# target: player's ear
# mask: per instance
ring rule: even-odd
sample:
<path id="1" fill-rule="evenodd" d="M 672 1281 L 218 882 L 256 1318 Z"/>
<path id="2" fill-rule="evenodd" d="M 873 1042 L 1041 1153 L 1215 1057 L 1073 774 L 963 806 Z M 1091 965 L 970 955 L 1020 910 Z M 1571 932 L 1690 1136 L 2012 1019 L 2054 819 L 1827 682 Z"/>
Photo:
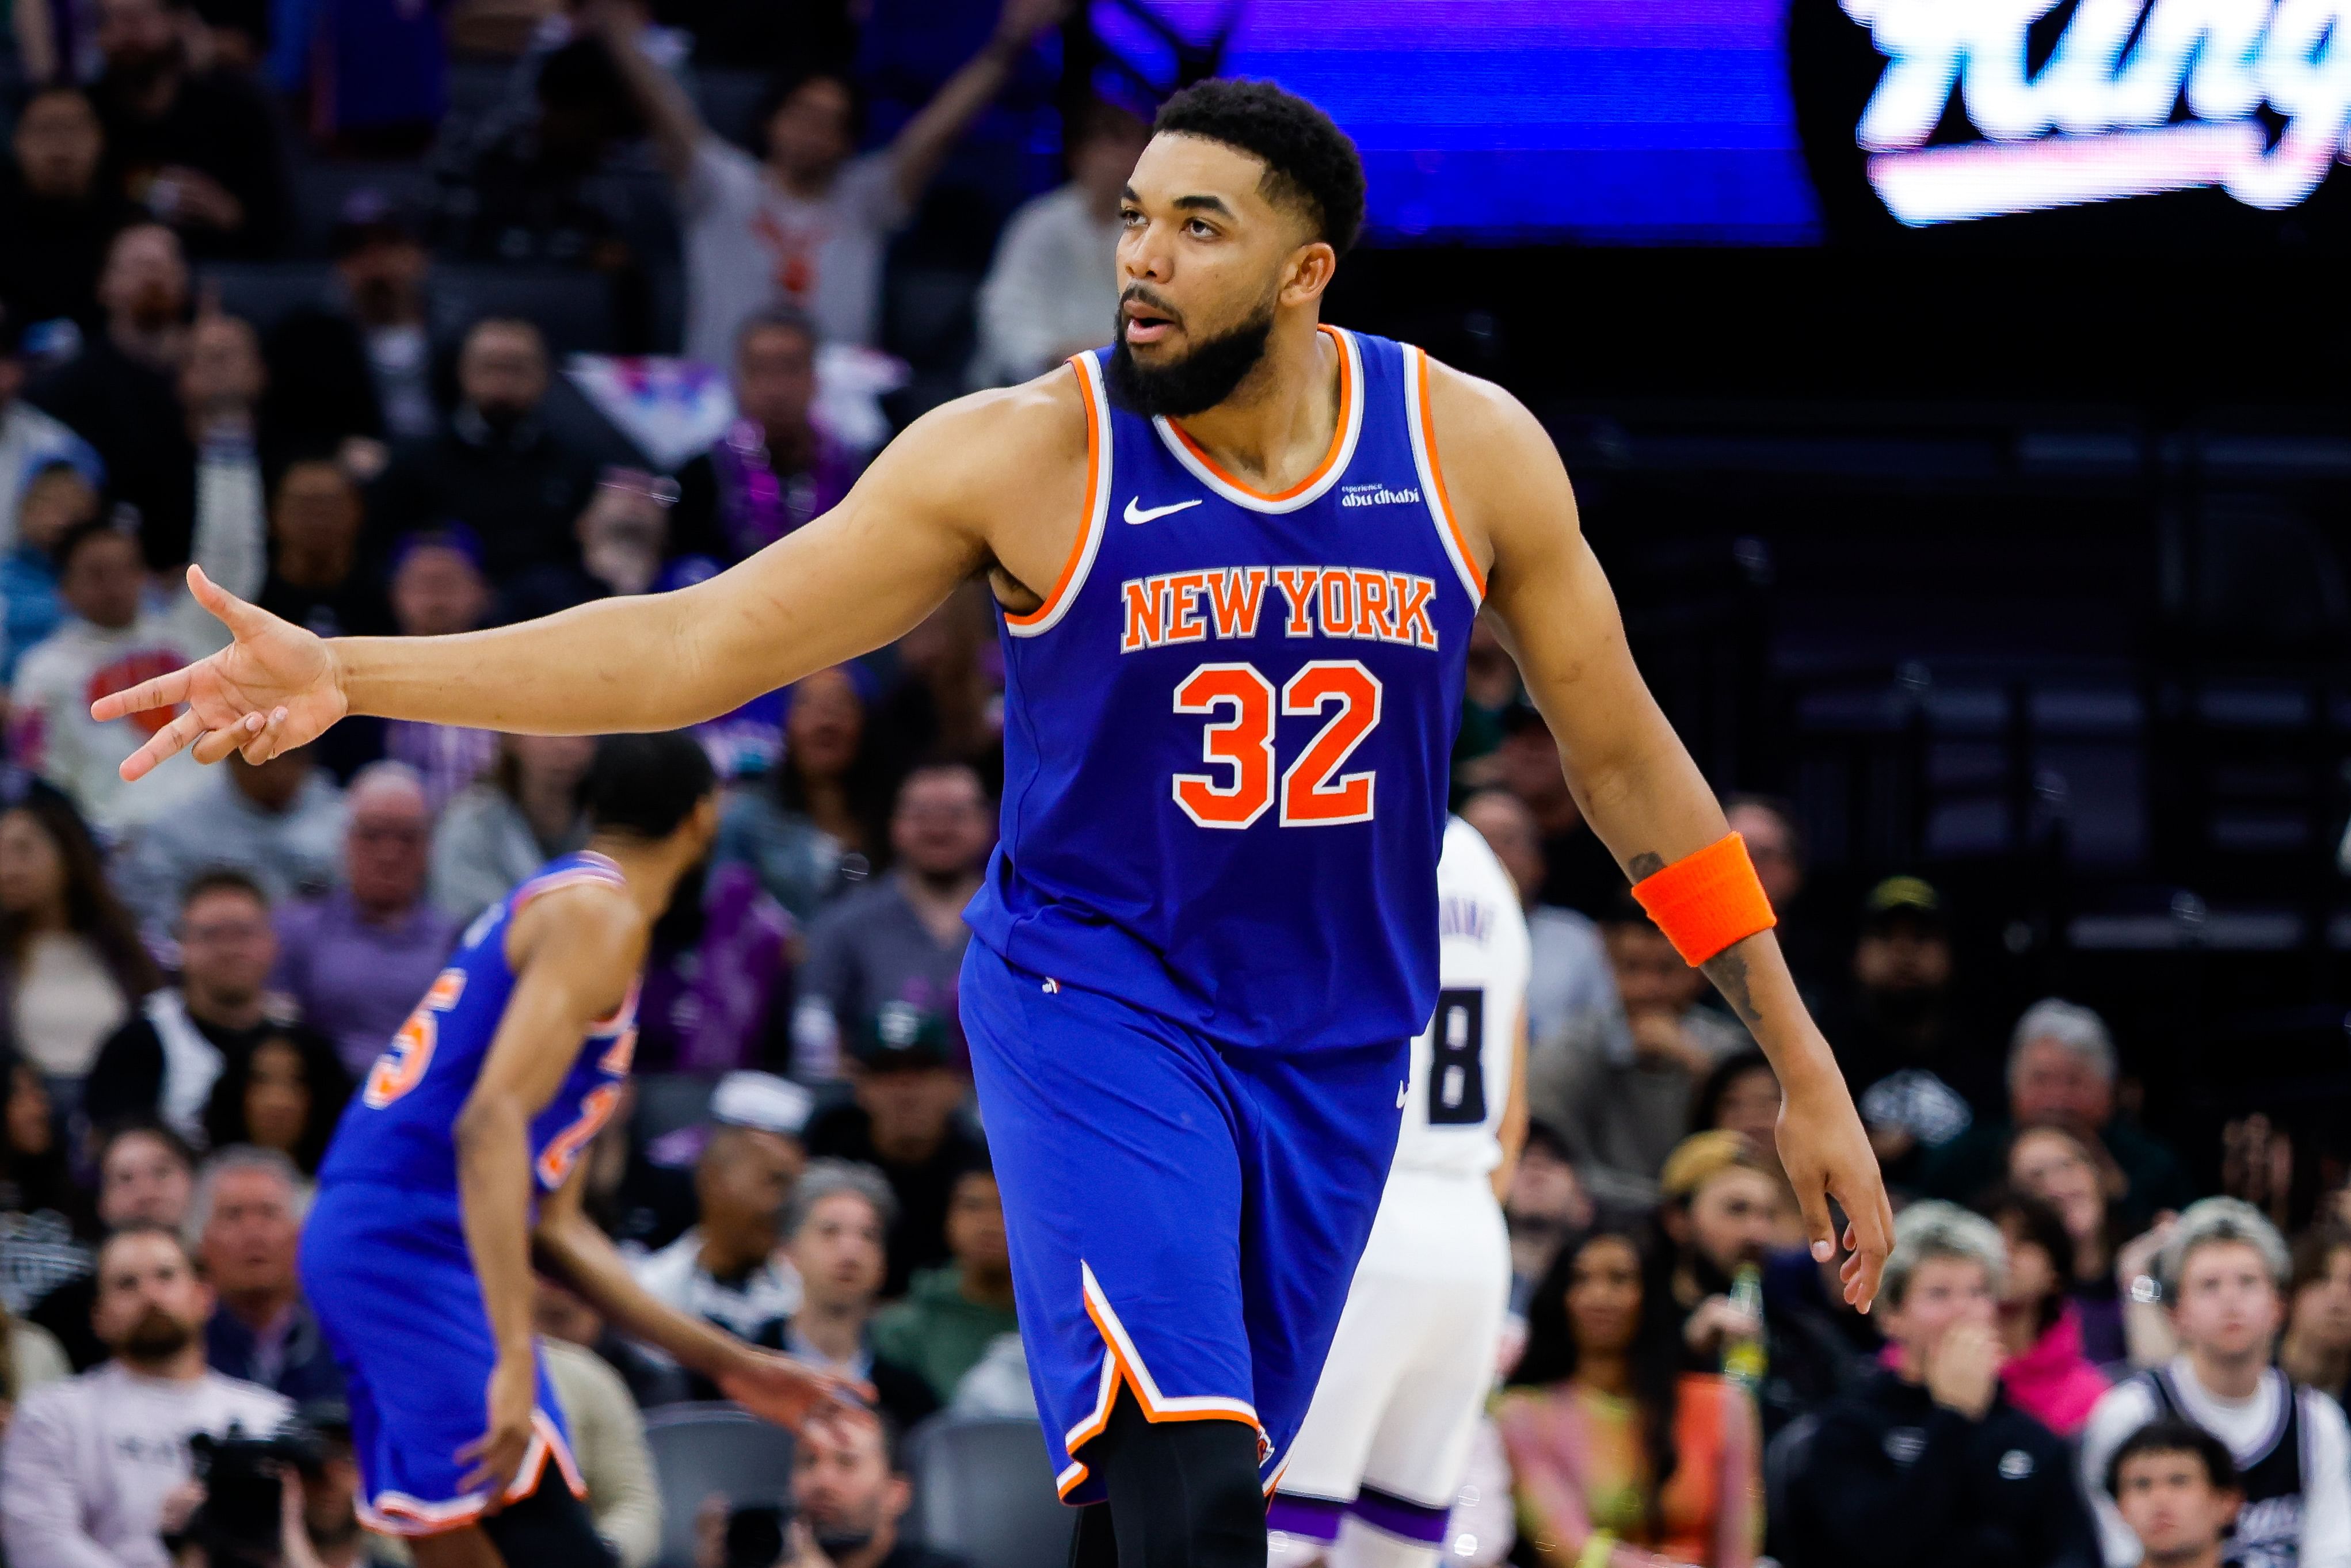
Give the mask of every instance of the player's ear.
<path id="1" fill-rule="evenodd" d="M 1280 305 L 1296 308 L 1319 300 L 1334 277 L 1337 260 L 1335 249 L 1326 241 L 1317 238 L 1301 245 L 1288 259 L 1278 298 Z"/>

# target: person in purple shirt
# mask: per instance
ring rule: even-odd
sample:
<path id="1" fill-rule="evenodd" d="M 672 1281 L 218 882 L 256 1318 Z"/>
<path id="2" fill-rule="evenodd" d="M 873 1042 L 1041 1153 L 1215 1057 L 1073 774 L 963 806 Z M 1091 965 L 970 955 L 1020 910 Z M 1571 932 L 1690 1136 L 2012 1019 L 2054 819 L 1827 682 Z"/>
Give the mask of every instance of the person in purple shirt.
<path id="1" fill-rule="evenodd" d="M 355 1076 L 364 1073 L 434 980 L 457 936 L 456 925 L 423 897 L 432 823 L 423 785 L 414 770 L 399 762 L 379 762 L 360 770 L 348 790 L 343 884 L 322 898 L 288 904 L 277 916 L 281 953 L 273 983 L 298 1001 L 305 1019 L 334 1040 L 340 1057 Z"/>

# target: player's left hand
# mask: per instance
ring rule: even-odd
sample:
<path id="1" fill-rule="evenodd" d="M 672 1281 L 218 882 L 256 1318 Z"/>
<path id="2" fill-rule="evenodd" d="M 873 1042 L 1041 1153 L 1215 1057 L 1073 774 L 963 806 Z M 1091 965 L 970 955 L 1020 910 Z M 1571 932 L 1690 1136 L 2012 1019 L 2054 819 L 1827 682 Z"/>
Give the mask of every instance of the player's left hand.
<path id="1" fill-rule="evenodd" d="M 868 1407 L 876 1397 L 871 1386 L 780 1354 L 746 1346 L 735 1364 L 715 1379 L 721 1393 L 754 1414 L 799 1433 L 815 1429 L 842 1438 L 854 1429 L 871 1425 L 874 1418 Z"/>
<path id="2" fill-rule="evenodd" d="M 486 1386 L 488 1423 L 484 1435 L 456 1452 L 457 1462 L 474 1464 L 459 1483 L 463 1491 L 488 1490 L 496 1501 L 503 1499 L 506 1489 L 521 1469 L 532 1438 L 537 1393 L 537 1368 L 534 1357 L 507 1355 L 499 1358 Z"/>
<path id="3" fill-rule="evenodd" d="M 1814 1085 L 1786 1085 L 1777 1139 L 1784 1170 L 1796 1193 L 1814 1260 L 1825 1263 L 1841 1246 L 1849 1254 L 1840 1270 L 1845 1301 L 1865 1313 L 1871 1309 L 1892 1241 L 1893 1219 L 1878 1161 L 1841 1076 L 1829 1076 Z M 1848 1217 L 1842 1239 L 1836 1233 L 1829 1209 L 1833 1199 Z"/>

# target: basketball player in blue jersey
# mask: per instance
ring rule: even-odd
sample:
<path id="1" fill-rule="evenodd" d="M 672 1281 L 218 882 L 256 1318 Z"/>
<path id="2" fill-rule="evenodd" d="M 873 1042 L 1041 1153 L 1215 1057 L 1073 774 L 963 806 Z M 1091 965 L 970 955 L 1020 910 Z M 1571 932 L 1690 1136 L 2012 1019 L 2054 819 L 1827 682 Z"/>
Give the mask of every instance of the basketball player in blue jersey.
<path id="1" fill-rule="evenodd" d="M 842 1381 L 773 1353 L 753 1348 L 648 1297 L 580 1207 L 581 1154 L 619 1104 L 634 1043 L 637 984 L 650 927 L 716 832 L 715 777 L 697 741 L 675 733 L 602 740 L 583 789 L 592 835 L 586 850 L 556 860 L 478 918 L 354 1097 L 323 1162 L 299 1256 L 304 1287 L 348 1384 L 363 1522 L 410 1538 L 419 1568 L 590 1568 L 611 1562 L 578 1498 L 583 1488 L 533 1333 L 532 1252 L 632 1335 L 659 1345 L 749 1407 L 789 1424 L 856 1422 Z"/>
<path id="2" fill-rule="evenodd" d="M 1511 396 L 1403 345 L 1322 323 L 1320 304 L 1364 213 L 1355 149 L 1318 109 L 1267 83 L 1211 80 L 1165 104 L 1123 199 L 1117 340 L 1026 385 L 949 402 L 908 427 L 836 508 L 730 571 L 676 593 L 610 599 L 539 622 L 449 638 L 321 640 L 191 577 L 235 641 L 213 657 L 96 704 L 98 717 L 185 703 L 123 770 L 134 779 L 174 751 L 266 758 L 352 712 L 540 734 L 659 729 L 702 719 L 904 634 L 967 579 L 985 576 L 999 603 L 1007 681 L 1002 837 L 970 919 L 961 1004 L 1004 1202 L 1029 1365 L 1065 1498 L 1092 1503 L 1078 1531 L 1080 1562 L 1261 1568 L 1263 1502 L 1311 1396 L 1397 1141 L 1409 1044 L 1437 1002 L 1437 864 L 1467 641 L 1480 606 L 1491 610 L 1555 735 L 1579 801 L 1687 960 L 1703 965 L 1773 1060 L 1785 1090 L 1782 1152 L 1817 1253 L 1833 1256 L 1832 1200 L 1844 1207 L 1847 1299 L 1872 1300 L 1891 1224 L 1876 1163 L 1834 1061 L 1791 983 L 1752 864 L 1636 671 L 1555 449 Z"/>

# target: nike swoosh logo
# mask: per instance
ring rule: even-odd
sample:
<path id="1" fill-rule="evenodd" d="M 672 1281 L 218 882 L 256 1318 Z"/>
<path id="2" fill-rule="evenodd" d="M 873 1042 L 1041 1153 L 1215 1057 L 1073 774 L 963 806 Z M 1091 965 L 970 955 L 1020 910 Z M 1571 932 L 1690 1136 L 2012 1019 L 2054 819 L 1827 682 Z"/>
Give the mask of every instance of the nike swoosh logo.
<path id="1" fill-rule="evenodd" d="M 1123 520 L 1130 525 L 1136 525 L 1202 504 L 1199 497 L 1165 506 L 1144 509 L 1139 507 L 1139 496 L 1131 497 L 1123 511 Z"/>

